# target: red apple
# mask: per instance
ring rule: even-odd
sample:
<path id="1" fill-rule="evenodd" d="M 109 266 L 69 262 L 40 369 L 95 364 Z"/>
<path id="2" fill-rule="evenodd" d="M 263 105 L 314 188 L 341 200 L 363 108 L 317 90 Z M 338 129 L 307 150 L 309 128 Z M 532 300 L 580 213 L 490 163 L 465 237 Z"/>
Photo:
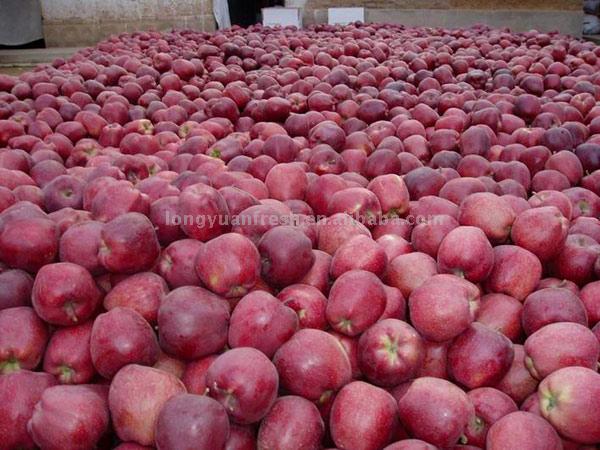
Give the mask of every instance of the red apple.
<path id="1" fill-rule="evenodd" d="M 55 376 L 61 384 L 80 384 L 89 383 L 95 375 L 96 371 L 93 364 L 90 349 L 90 339 L 92 331 L 93 322 L 89 321 L 83 324 L 59 329 L 55 331 L 51 337 L 45 352 L 43 365 L 44 371 Z"/>
<path id="2" fill-rule="evenodd" d="M 47 326 L 36 314 L 32 308 L 23 306 L 0 310 L 0 328 L 4 331 L 0 335 L 0 375 L 23 369 L 35 369 L 39 364 L 43 355 L 49 336 Z"/>
<path id="3" fill-rule="evenodd" d="M 517 448 L 525 450 L 559 450 L 563 448 L 561 440 L 556 431 L 549 423 L 536 415 L 528 412 L 518 411 L 506 415 L 492 425 L 487 435 L 486 444 L 486 448 L 493 450 L 497 450 L 509 448 Z"/>
<path id="4" fill-rule="evenodd" d="M 264 354 L 254 348 L 240 347 L 226 352 L 218 357 L 209 368 L 205 378 L 209 390 L 208 394 L 224 406 L 233 421 L 240 424 L 250 424 L 260 421 L 270 410 L 276 399 L 279 383 L 279 377 L 274 365 Z"/>

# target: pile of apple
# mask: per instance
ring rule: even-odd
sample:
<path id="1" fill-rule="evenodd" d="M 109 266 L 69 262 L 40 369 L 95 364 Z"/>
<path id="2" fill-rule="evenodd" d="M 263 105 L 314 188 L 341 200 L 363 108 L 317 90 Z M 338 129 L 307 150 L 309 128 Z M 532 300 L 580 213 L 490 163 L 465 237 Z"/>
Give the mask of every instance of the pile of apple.
<path id="1" fill-rule="evenodd" d="M 475 449 L 514 450 L 594 449 L 600 442 L 600 108 L 600 47 L 553 33 L 517 33 L 480 26 L 456 30 L 354 24 L 346 26 L 315 25 L 307 29 L 249 27 L 207 33 L 188 31 L 126 33 L 16 77 L 0 75 L 0 449 L 316 450 L 320 449 L 371 450 Z"/>

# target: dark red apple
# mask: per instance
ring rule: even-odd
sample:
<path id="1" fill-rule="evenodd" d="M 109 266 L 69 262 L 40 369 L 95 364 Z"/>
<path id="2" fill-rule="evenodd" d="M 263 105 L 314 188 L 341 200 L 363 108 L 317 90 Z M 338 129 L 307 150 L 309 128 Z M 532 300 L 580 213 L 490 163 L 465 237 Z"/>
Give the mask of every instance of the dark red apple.
<path id="1" fill-rule="evenodd" d="M 48 328 L 32 308 L 25 306 L 19 306 L 0 310 L 0 327 L 3 331 L 0 335 L 0 375 L 23 369 L 35 369 L 39 364 L 43 355 L 49 336 Z"/>
<path id="2" fill-rule="evenodd" d="M 313 403 L 299 396 L 282 396 L 277 399 L 270 410 L 261 423 L 258 433 L 257 446 L 261 448 L 276 448 L 282 450 L 289 450 L 301 448 L 306 449 L 319 449 L 325 432 L 325 427 L 318 409 Z"/>
<path id="3" fill-rule="evenodd" d="M 267 357 L 272 358 L 275 353 L 298 329 L 298 318 L 295 311 L 270 294 L 264 291 L 258 290 L 249 293 L 240 300 L 233 311 L 229 325 L 228 340 L 230 348 L 247 347 L 256 348 L 264 353 Z"/>
<path id="4" fill-rule="evenodd" d="M 474 409 L 466 393 L 450 382 L 442 379 L 430 377 L 422 377 L 414 380 L 407 388 L 404 394 L 398 398 L 399 413 L 401 422 L 413 437 L 424 440 L 439 447 L 446 447 L 456 444 L 463 433 L 466 426 L 474 414 Z"/>
<path id="5" fill-rule="evenodd" d="M 83 324 L 59 329 L 54 332 L 51 337 L 45 352 L 43 365 L 44 371 L 55 376 L 61 384 L 80 384 L 89 383 L 96 373 L 92 360 L 90 349 L 90 339 L 92 332 L 93 321 L 89 321 Z"/>
<path id="6" fill-rule="evenodd" d="M 84 267 L 71 263 L 54 263 L 42 267 L 37 274 L 33 285 L 32 300 L 33 306 L 36 312 L 43 320 L 54 325 L 68 326 L 83 322 L 92 316 L 101 302 L 101 293 L 90 273 Z"/>
<path id="7" fill-rule="evenodd" d="M 395 319 L 385 319 L 378 322 L 366 330 L 359 339 L 359 362 L 361 371 L 370 382 L 380 386 L 394 387 L 405 381 L 413 378 L 419 369 L 425 354 L 423 341 L 415 329 L 405 322 Z"/>
<path id="8" fill-rule="evenodd" d="M 492 450 L 497 450 L 511 448 L 517 448 L 525 450 L 559 450 L 563 448 L 561 440 L 555 429 L 549 423 L 538 416 L 538 415 L 522 411 L 517 411 L 506 415 L 500 419 L 491 426 L 487 435 L 486 444 L 486 448 Z"/>
<path id="9" fill-rule="evenodd" d="M 503 293 L 522 301 L 535 289 L 541 278 L 542 270 L 542 266 L 538 258 L 531 252 L 523 248 L 513 245 L 501 245 L 494 248 L 494 266 L 486 282 L 487 289 L 492 292 L 499 293 Z"/>
<path id="10" fill-rule="evenodd" d="M 490 274 L 492 270 L 494 262 L 494 255 L 492 247 L 485 234 L 480 228 L 469 226 L 460 226 L 450 231 L 443 239 L 440 244 L 437 253 L 438 270 L 442 273 L 451 273 L 475 283 L 485 280 Z"/>
<path id="11" fill-rule="evenodd" d="M 157 418 L 156 425 L 156 435 L 155 440 L 157 448 L 168 450 L 172 450 L 192 447 L 206 449 L 212 449 L 223 448 L 229 437 L 229 421 L 225 408 L 215 400 L 210 397 L 185 393 L 173 396 L 165 402 Z"/>
<path id="12" fill-rule="evenodd" d="M 229 320 L 229 306 L 226 300 L 202 288 L 194 286 L 185 286 L 175 289 L 162 299 L 158 314 L 159 337 L 161 348 L 168 353 L 183 359 L 196 359 L 220 351 L 226 345 Z"/>
<path id="13" fill-rule="evenodd" d="M 475 322 L 453 341 L 448 350 L 448 368 L 450 377 L 462 385 L 472 389 L 485 386 L 494 386 L 504 377 L 510 368 L 514 357 L 513 345 L 507 337 L 496 331 L 482 324 Z"/>
<path id="14" fill-rule="evenodd" d="M 553 372 L 541 382 L 538 391 L 541 414 L 547 420 L 565 437 L 581 444 L 593 444 L 600 441 L 599 415 L 600 411 L 600 376 L 596 371 L 583 367 L 566 367 Z"/>
<path id="15" fill-rule="evenodd" d="M 355 448 L 359 450 L 374 450 L 382 448 L 390 442 L 395 431 L 398 426 L 398 406 L 392 395 L 382 389 L 361 381 L 355 381 L 343 387 L 334 400 L 329 421 L 332 439 L 339 448 Z"/>
<path id="16" fill-rule="evenodd" d="M 196 271 L 203 284 L 217 294 L 227 297 L 240 297 L 246 294 L 254 285 L 260 273 L 260 256 L 254 244 L 245 236 L 235 233 L 228 233 L 215 238 L 209 241 L 201 247 L 196 257 Z"/>
<path id="17" fill-rule="evenodd" d="M 279 385 L 279 376 L 275 367 L 264 354 L 254 348 L 240 347 L 226 352 L 218 357 L 211 365 L 206 375 L 206 380 L 209 391 L 208 395 L 217 400 L 227 411 L 231 419 L 235 422 L 243 425 L 258 422 L 267 414 L 275 402 Z"/>
<path id="18" fill-rule="evenodd" d="M 135 364 L 131 364 L 122 368 L 115 376 L 110 385 L 108 400 L 113 429 L 122 441 L 129 441 L 148 446 L 154 445 L 156 421 L 162 408 L 167 400 L 176 395 L 186 392 L 185 387 L 179 379 L 164 371 Z"/>
<path id="19" fill-rule="evenodd" d="M 301 283 L 288 286 L 281 291 L 277 297 L 282 303 L 295 311 L 298 317 L 299 328 L 312 328 L 324 330 L 328 326 L 325 314 L 327 299 L 323 293 L 317 288 L 308 284 Z"/>

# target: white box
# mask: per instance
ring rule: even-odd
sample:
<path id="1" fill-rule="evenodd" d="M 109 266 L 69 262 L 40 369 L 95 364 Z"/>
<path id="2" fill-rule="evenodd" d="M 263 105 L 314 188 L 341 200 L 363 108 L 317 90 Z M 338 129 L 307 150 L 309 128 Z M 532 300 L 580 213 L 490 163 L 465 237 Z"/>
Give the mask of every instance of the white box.
<path id="1" fill-rule="evenodd" d="M 347 8 L 328 8 L 328 23 L 331 25 L 338 25 L 336 24 L 344 25 L 358 21 L 364 22 L 364 7 L 349 7 Z"/>
<path id="2" fill-rule="evenodd" d="M 302 25 L 302 14 L 300 8 L 286 7 L 271 7 L 267 8 L 262 8 L 263 26 L 274 26 L 278 25 L 285 26 L 295 26 L 300 28 Z"/>

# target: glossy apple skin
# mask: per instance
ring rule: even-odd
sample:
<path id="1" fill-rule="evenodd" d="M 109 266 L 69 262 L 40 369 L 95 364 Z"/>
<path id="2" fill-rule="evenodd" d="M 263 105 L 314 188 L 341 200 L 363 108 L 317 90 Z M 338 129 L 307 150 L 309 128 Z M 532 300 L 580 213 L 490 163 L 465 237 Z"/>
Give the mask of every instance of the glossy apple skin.
<path id="1" fill-rule="evenodd" d="M 583 367 L 566 367 L 553 372 L 541 382 L 538 391 L 541 414 L 547 420 L 565 437 L 581 444 L 593 444 L 600 440 L 599 414 L 600 390 L 600 376 L 596 371 Z M 586 411 L 585 415 L 580 413 Z"/>
<path id="2" fill-rule="evenodd" d="M 522 301 L 533 291 L 540 281 L 542 273 L 542 266 L 538 258 L 531 252 L 523 248 L 512 245 L 501 245 L 494 248 L 494 265 L 491 273 L 486 281 L 486 285 L 489 290 L 493 292 L 506 294 Z"/>
<path id="3" fill-rule="evenodd" d="M 246 294 L 254 285 L 260 274 L 260 255 L 253 243 L 246 237 L 236 233 L 229 233 L 214 238 L 201 247 L 196 258 L 196 271 L 200 279 L 205 286 L 215 293 L 227 297 L 240 297 Z"/>
<path id="4" fill-rule="evenodd" d="M 92 332 L 93 320 L 79 325 L 57 329 L 52 335 L 45 352 L 43 365 L 44 371 L 54 375 L 61 384 L 82 384 L 89 383 L 96 373 L 92 360 L 90 349 L 90 340 Z"/>
<path id="5" fill-rule="evenodd" d="M 209 397 L 184 393 L 175 396 L 166 401 L 158 416 L 156 424 L 156 447 L 165 450 L 194 447 L 198 448 L 213 449 L 223 448 L 229 436 L 230 423 L 225 408 L 215 400 Z"/>
<path id="6" fill-rule="evenodd" d="M 110 272 L 127 273 L 134 273 L 150 269 L 156 261 L 160 252 L 160 246 L 153 225 L 147 217 L 139 213 L 127 213 L 117 217 L 105 224 L 101 232 L 101 242 L 99 254 L 99 260 L 103 267 Z"/>
<path id="7" fill-rule="evenodd" d="M 414 290 L 409 297 L 408 306 L 411 322 L 415 328 L 425 339 L 436 342 L 443 342 L 455 338 L 467 329 L 474 319 L 474 314 L 476 309 L 478 297 L 477 288 L 472 284 L 453 275 L 436 275 Z"/>
<path id="8" fill-rule="evenodd" d="M 101 293 L 90 273 L 84 267 L 70 263 L 55 263 L 44 266 L 37 274 L 34 283 L 32 295 L 32 302 L 37 314 L 45 321 L 51 324 L 65 326 L 76 324 L 85 321 L 93 315 L 101 301 Z"/>
<path id="9" fill-rule="evenodd" d="M 278 226 L 266 232 L 259 241 L 257 247 L 261 257 L 261 273 L 266 281 L 277 286 L 284 287 L 299 281 L 308 273 L 314 262 L 314 256 L 312 252 L 312 244 L 309 238 L 297 228 L 289 226 Z"/>
<path id="10" fill-rule="evenodd" d="M 279 377 L 276 368 L 266 356 L 258 350 L 247 347 L 240 347 L 226 352 L 218 357 L 209 368 L 206 377 L 209 395 L 224 406 L 233 421 L 242 425 L 255 423 L 261 420 L 269 411 L 276 399 L 279 386 Z"/>
<path id="11" fill-rule="evenodd" d="M 7 270 L 0 273 L 0 310 L 21 306 L 31 306 L 31 295 L 33 284 L 33 279 L 27 272 L 17 269 Z"/>
<path id="12" fill-rule="evenodd" d="M 158 312 L 159 341 L 162 349 L 175 356 L 185 359 L 194 359 L 220 351 L 226 345 L 229 320 L 229 306 L 226 300 L 202 288 L 194 286 L 184 286 L 171 291 L 163 300 Z"/>
<path id="13" fill-rule="evenodd" d="M 517 447 L 524 450 L 559 450 L 563 448 L 560 438 L 554 428 L 537 415 L 527 412 L 519 411 L 508 414 L 496 422 L 490 429 L 487 435 L 486 444 L 486 448 L 493 450 L 497 450 Z"/>
<path id="14" fill-rule="evenodd" d="M 204 245 L 202 242 L 192 239 L 183 239 L 174 242 L 162 250 L 157 266 L 158 273 L 163 277 L 169 286 L 173 289 L 184 286 L 190 286 L 199 285 L 200 281 L 195 268 L 195 261 L 200 248 Z"/>
<path id="15" fill-rule="evenodd" d="M 231 316 L 228 334 L 228 343 L 231 348 L 244 347 L 253 347 L 263 352 L 267 357 L 272 358 L 275 353 L 297 330 L 299 321 L 295 312 L 275 297 L 265 291 L 257 290 L 246 295 L 237 304 Z"/>
<path id="16" fill-rule="evenodd" d="M 545 288 L 536 291 L 527 297 L 523 305 L 522 317 L 521 318 L 524 332 L 528 335 L 530 335 L 542 327 L 551 323 L 560 322 L 573 322 L 588 326 L 588 321 L 587 314 L 583 303 L 578 296 L 569 290 L 564 288 Z"/>
<path id="17" fill-rule="evenodd" d="M 318 409 L 313 403 L 299 396 L 284 396 L 278 398 L 269 412 L 262 421 L 258 431 L 257 444 L 260 448 L 275 448 L 283 450 L 290 450 L 300 448 L 311 450 L 318 450 L 321 446 L 321 442 L 325 433 L 325 426 Z"/>
<path id="18" fill-rule="evenodd" d="M 465 435 L 469 443 L 474 446 L 484 447 L 487 434 L 492 425 L 507 414 L 518 411 L 518 407 L 510 397 L 502 392 L 493 388 L 485 387 L 472 390 L 467 393 L 475 409 L 475 418 L 470 421 L 465 431 Z"/>
<path id="19" fill-rule="evenodd" d="M 461 225 L 474 226 L 481 228 L 492 243 L 502 243 L 509 237 L 511 227 L 515 219 L 515 213 L 507 202 L 501 198 L 491 193 L 474 193 L 465 198 L 459 208 L 458 220 Z"/>
<path id="20" fill-rule="evenodd" d="M 48 341 L 49 335 L 48 327 L 38 316 L 32 308 L 24 306 L 0 310 L 0 328 L 2 332 L 0 336 L 0 375 L 23 369 L 33 370 L 39 365 Z"/>
<path id="21" fill-rule="evenodd" d="M 93 448 L 107 431 L 110 421 L 107 398 L 109 389 L 105 386 L 95 385 L 74 385 L 70 386 L 54 386 L 45 390 L 35 408 L 31 419 L 28 424 L 28 429 L 33 439 L 40 448 L 55 449 L 66 449 Z"/>
<path id="22" fill-rule="evenodd" d="M 368 236 L 359 235 L 351 238 L 339 247 L 334 254 L 331 265 L 331 276 L 335 279 L 344 273 L 354 269 L 365 270 L 371 272 L 380 277 L 384 274 L 388 261 L 384 248 Z"/>
<path id="23" fill-rule="evenodd" d="M 312 328 L 324 330 L 328 326 L 325 314 L 327 299 L 323 293 L 315 287 L 308 284 L 299 283 L 287 287 L 280 291 L 277 297 L 282 303 L 295 311 L 298 317 L 299 328 Z"/>
<path id="24" fill-rule="evenodd" d="M 402 396 L 398 399 L 399 413 L 401 422 L 415 438 L 421 439 L 440 447 L 447 447 L 457 443 L 466 425 L 474 413 L 474 409 L 466 393 L 454 384 L 442 379 L 430 377 L 422 377 L 413 381 Z"/>
<path id="25" fill-rule="evenodd" d="M 361 371 L 370 382 L 380 386 L 394 387 L 414 377 L 422 362 L 425 353 L 422 339 L 415 329 L 405 322 L 395 319 L 385 319 L 378 322 L 365 331 L 359 339 L 359 362 Z"/>
<path id="26" fill-rule="evenodd" d="M 313 401 L 325 402 L 337 391 L 352 379 L 352 371 L 349 359 L 344 349 L 335 337 L 323 331 L 312 329 L 301 329 L 292 338 L 279 348 L 273 359 L 275 365 L 280 375 L 281 385 L 290 392 Z M 310 354 L 304 350 L 307 348 L 313 349 Z"/>
<path id="27" fill-rule="evenodd" d="M 387 284 L 399 289 L 404 297 L 408 298 L 412 292 L 422 285 L 430 278 L 438 273 L 437 265 L 435 259 L 425 253 L 417 252 L 413 252 L 397 256 L 389 262 L 385 279 Z"/>
<path id="28" fill-rule="evenodd" d="M 514 356 L 512 364 L 508 371 L 504 376 L 494 387 L 509 395 L 517 404 L 521 404 L 529 396 L 536 391 L 539 381 L 532 376 L 525 364 L 525 351 L 523 345 L 517 344 L 513 344 Z"/>
<path id="29" fill-rule="evenodd" d="M 181 227 L 187 236 L 204 242 L 216 237 L 230 229 L 229 212 L 226 201 L 220 193 L 215 189 L 209 186 L 202 184 L 195 184 L 183 190 L 179 197 L 179 212 L 181 215 Z M 184 221 L 187 215 L 188 221 Z M 197 222 L 196 218 L 200 218 Z"/>
<path id="30" fill-rule="evenodd" d="M 492 386 L 499 382 L 509 370 L 514 357 L 513 345 L 507 337 L 496 331 L 481 324 L 475 322 L 451 343 L 448 352 L 448 368 L 450 376 L 459 383 L 471 389 L 486 386 Z"/>
<path id="31" fill-rule="evenodd" d="M 326 308 L 326 318 L 334 330 L 350 336 L 355 336 L 360 334 L 380 318 L 386 307 L 386 295 L 383 284 L 373 273 L 362 270 L 352 270 L 346 272 L 337 279 L 332 286 Z"/>
<path id="32" fill-rule="evenodd" d="M 381 448 L 389 443 L 398 425 L 398 406 L 392 395 L 382 389 L 361 381 L 355 381 L 343 387 L 334 400 L 329 421 L 332 439 L 339 448 L 354 448 L 364 450 L 373 450 Z M 362 414 L 356 414 L 359 410 Z"/>
<path id="33" fill-rule="evenodd" d="M 529 336 L 524 344 L 526 356 L 525 363 L 532 376 L 541 380 L 558 369 L 569 366 L 577 366 L 590 368 L 595 370 L 600 356 L 600 344 L 591 330 L 582 325 L 570 322 L 559 322 L 546 325 Z"/>
<path id="34" fill-rule="evenodd" d="M 168 286 L 164 279 L 158 274 L 151 272 L 142 272 L 130 276 L 117 283 L 107 294 L 104 298 L 103 305 L 106 310 L 110 310 L 117 307 L 124 307 L 133 309 L 151 324 L 155 324 L 157 319 L 158 309 L 164 297 L 168 292 Z"/>
<path id="35" fill-rule="evenodd" d="M 27 424 L 33 414 L 35 406 L 46 389 L 57 384 L 57 380 L 52 375 L 42 372 L 32 372 L 28 370 L 21 370 L 0 376 L 0 398 L 4 406 L 0 410 L 0 433 L 3 437 L 2 445 L 6 448 L 18 448 L 31 449 L 35 448 L 35 444 L 27 429 Z"/>
<path id="36" fill-rule="evenodd" d="M 462 276 L 473 283 L 477 283 L 484 280 L 488 277 L 492 270 L 494 262 L 494 256 L 492 247 L 482 230 L 476 227 L 464 226 L 460 226 L 452 230 L 444 237 L 439 246 L 437 253 L 437 262 L 440 273 L 452 273 L 458 276 Z"/>
<path id="37" fill-rule="evenodd" d="M 159 347 L 154 331 L 148 322 L 137 312 L 129 308 L 116 307 L 105 313 L 101 314 L 95 319 L 90 340 L 90 350 L 93 363 L 99 374 L 110 380 L 123 366 L 130 364 L 138 364 L 151 366 L 157 362 L 159 355 Z"/>
<path id="38" fill-rule="evenodd" d="M 511 231 L 511 238 L 514 243 L 532 252 L 542 261 L 547 261 L 551 259 L 561 251 L 567 237 L 568 225 L 568 221 L 555 206 L 547 206 L 532 209 L 525 211 L 518 215 L 513 224 Z"/>
<path id="39" fill-rule="evenodd" d="M 120 439 L 124 441 L 129 441 L 148 446 L 154 445 L 155 439 L 155 424 L 161 409 L 168 399 L 178 394 L 185 393 L 185 387 L 179 379 L 164 371 L 135 364 L 131 364 L 122 368 L 111 381 L 108 398 L 110 413 L 114 430 Z"/>
<path id="40" fill-rule="evenodd" d="M 487 294 L 482 297 L 479 307 L 476 312 L 475 320 L 493 329 L 499 331 L 510 339 L 511 341 L 516 342 L 520 339 L 522 333 L 521 316 L 522 316 L 523 304 L 512 297 L 502 294 Z"/>

